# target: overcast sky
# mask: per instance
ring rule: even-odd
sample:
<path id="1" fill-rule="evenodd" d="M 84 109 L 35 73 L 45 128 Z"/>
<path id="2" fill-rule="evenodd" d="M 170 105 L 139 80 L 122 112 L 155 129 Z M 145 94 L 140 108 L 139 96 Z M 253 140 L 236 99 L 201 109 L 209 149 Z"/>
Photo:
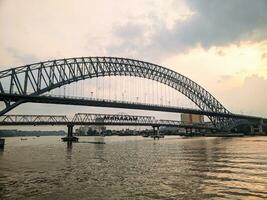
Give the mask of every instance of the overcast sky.
<path id="1" fill-rule="evenodd" d="M 80 56 L 114 56 L 134 58 L 152 62 L 174 70 L 187 76 L 201 85 L 217 98 L 224 106 L 234 112 L 242 112 L 248 114 L 267 116 L 267 6 L 267 0 L 155 0 L 64 0 L 0 0 L 0 70 L 40 61 L 52 59 Z M 64 107 L 48 107 L 52 110 L 57 109 L 58 113 L 64 113 Z M 28 105 L 23 105 L 13 112 L 21 112 L 26 109 Z M 45 111 L 47 105 L 41 105 L 37 110 Z M 84 110 L 80 107 L 77 111 Z"/>

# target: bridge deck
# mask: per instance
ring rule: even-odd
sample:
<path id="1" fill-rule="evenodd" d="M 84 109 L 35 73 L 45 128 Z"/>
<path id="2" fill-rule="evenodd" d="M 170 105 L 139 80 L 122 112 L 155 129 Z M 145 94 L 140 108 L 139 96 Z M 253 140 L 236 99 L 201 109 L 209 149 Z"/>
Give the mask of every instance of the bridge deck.
<path id="1" fill-rule="evenodd" d="M 42 96 L 32 95 L 1 94 L 0 100 L 4 100 L 7 99 L 14 102 L 21 101 L 35 103 L 61 104 L 70 105 L 91 106 L 98 107 L 110 107 L 114 108 L 135 109 L 146 110 L 161 111 L 168 112 L 183 113 L 196 114 L 210 116 L 219 117 L 223 117 L 237 119 L 262 120 L 260 119 L 267 120 L 260 117 L 229 113 L 224 113 L 211 111 L 207 111 L 196 109 L 172 106 L 166 106 L 154 104 L 137 103 L 133 102 L 119 101 L 114 101 L 103 99 L 97 99 L 77 97 L 62 96 L 40 95 Z"/>

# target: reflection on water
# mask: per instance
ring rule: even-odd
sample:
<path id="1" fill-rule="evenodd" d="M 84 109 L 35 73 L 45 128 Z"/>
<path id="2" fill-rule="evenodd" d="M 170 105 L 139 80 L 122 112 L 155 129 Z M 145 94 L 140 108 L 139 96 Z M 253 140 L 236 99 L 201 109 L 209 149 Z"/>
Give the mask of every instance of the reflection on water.
<path id="1" fill-rule="evenodd" d="M 267 137 L 221 138 L 190 138 L 168 137 L 159 141 L 147 138 L 137 137 L 113 137 L 80 137 L 81 143 L 66 144 L 61 142 L 59 137 L 43 137 L 22 141 L 18 138 L 7 138 L 5 150 L 0 153 L 0 199 L 213 199 L 267 199 Z"/>
<path id="2" fill-rule="evenodd" d="M 67 141 L 67 148 L 68 152 L 71 152 L 72 148 L 72 144 L 74 144 L 70 141 Z"/>

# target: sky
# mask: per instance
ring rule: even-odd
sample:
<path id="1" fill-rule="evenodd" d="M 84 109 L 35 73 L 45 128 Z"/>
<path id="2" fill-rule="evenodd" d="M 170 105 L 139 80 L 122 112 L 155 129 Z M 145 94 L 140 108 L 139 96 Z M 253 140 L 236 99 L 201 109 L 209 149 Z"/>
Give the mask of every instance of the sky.
<path id="1" fill-rule="evenodd" d="M 176 71 L 190 78 L 202 86 L 220 101 L 229 111 L 267 117 L 267 11 L 267 0 L 215 0 L 211 1 L 205 0 L 105 0 L 48 0 L 44 1 L 38 0 L 0 0 L 0 70 L 46 60 L 61 58 L 87 56 L 113 56 L 133 58 L 158 64 Z M 21 105 L 12 113 L 22 113 L 31 107 L 43 113 L 48 110 L 57 111 L 57 115 L 66 111 L 65 106 L 38 105 Z M 82 111 L 86 108 L 77 108 L 77 111 Z M 108 112 L 115 111 L 109 108 Z"/>

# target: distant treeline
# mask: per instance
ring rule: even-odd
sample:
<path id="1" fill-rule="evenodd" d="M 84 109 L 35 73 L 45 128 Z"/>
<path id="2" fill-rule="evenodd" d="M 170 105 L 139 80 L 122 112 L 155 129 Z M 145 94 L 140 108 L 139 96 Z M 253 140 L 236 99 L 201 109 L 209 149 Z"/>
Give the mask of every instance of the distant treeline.
<path id="1" fill-rule="evenodd" d="M 24 136 L 61 136 L 66 135 L 66 132 L 62 130 L 58 131 L 30 131 L 14 130 L 0 130 L 0 137 L 7 137 Z"/>

